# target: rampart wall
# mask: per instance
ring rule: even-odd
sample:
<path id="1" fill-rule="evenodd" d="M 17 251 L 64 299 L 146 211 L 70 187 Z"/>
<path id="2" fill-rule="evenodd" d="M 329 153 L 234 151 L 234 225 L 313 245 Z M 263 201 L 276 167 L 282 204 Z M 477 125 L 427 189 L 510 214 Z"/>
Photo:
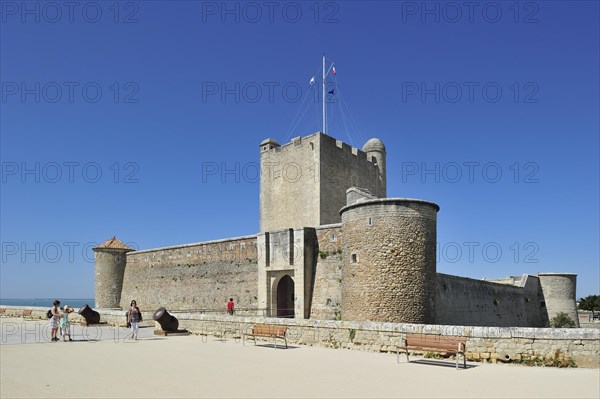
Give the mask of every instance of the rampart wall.
<path id="1" fill-rule="evenodd" d="M 442 274 L 438 273 L 436 285 L 436 323 L 443 324 L 478 326 L 529 326 L 544 327 L 547 322 L 547 315 L 540 292 L 539 279 L 534 276 L 525 276 L 521 282 L 522 286 L 517 286 Z"/>
<path id="2" fill-rule="evenodd" d="M 220 311 L 226 309 L 226 303 L 230 297 L 234 297 L 237 308 L 257 308 L 258 275 L 257 270 L 257 263 L 260 250 L 256 245 L 256 235 L 235 238 L 127 253 L 127 263 L 123 280 L 123 288 L 121 296 L 121 307 L 126 309 L 133 298 L 141 307 L 154 309 L 163 306 L 173 310 L 183 310 L 200 309 Z"/>

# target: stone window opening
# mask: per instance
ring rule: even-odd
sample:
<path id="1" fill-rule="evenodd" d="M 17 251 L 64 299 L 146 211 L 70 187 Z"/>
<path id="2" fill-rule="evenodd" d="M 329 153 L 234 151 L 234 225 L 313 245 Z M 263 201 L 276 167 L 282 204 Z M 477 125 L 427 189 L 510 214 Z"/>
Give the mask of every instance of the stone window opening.
<path id="1" fill-rule="evenodd" d="M 351 256 L 351 263 L 357 263 L 358 259 L 357 261 L 357 255 L 356 253 L 352 253 Z"/>
<path id="2" fill-rule="evenodd" d="M 372 218 L 370 217 L 368 217 L 367 220 L 367 224 L 368 226 L 372 226 L 373 224 Z"/>

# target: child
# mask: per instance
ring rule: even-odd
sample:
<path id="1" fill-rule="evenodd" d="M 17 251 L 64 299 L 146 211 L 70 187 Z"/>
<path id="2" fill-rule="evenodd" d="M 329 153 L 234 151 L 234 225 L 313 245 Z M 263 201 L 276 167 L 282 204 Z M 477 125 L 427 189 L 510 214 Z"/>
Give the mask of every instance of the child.
<path id="1" fill-rule="evenodd" d="M 61 330 L 62 341 L 64 342 L 67 340 L 64 338 L 68 336 L 69 342 L 73 341 L 70 335 L 70 323 L 68 317 L 69 313 L 73 312 L 74 310 L 70 305 L 66 305 L 59 320 L 59 326 Z"/>

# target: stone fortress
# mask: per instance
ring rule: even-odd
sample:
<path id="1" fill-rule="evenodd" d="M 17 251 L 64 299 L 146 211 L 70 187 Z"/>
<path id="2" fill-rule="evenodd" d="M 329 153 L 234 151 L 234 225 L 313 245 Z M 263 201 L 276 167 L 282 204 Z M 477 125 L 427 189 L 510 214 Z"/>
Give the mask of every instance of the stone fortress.
<path id="1" fill-rule="evenodd" d="M 386 150 L 382 141 L 375 138 L 367 141 L 361 150 L 318 132 L 305 137 L 298 137 L 283 146 L 273 139 L 266 139 L 260 145 L 261 182 L 260 187 L 260 233 L 252 235 L 213 241 L 134 251 L 114 237 L 95 248 L 95 299 L 97 308 L 127 308 L 130 301 L 135 298 L 143 309 L 155 309 L 162 306 L 174 310 L 223 313 L 228 299 L 233 296 L 239 314 L 304 319 L 364 321 L 475 326 L 503 326 L 544 327 L 557 312 L 566 312 L 577 324 L 576 297 L 576 275 L 565 273 L 544 273 L 493 280 L 479 280 L 438 273 L 436 269 L 436 232 L 438 205 L 424 200 L 386 197 Z"/>

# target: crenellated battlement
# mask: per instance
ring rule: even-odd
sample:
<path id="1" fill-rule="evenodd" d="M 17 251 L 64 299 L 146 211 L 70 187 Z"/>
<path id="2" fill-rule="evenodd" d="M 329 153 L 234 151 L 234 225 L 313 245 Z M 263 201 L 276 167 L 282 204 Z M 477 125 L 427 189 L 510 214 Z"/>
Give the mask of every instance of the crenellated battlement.
<path id="1" fill-rule="evenodd" d="M 302 137 L 299 136 L 291 139 L 290 142 L 281 145 L 272 139 L 266 139 L 261 144 L 261 153 L 268 152 L 275 154 L 279 154 L 314 143 L 314 140 L 319 140 L 319 136 L 321 136 L 320 140 L 322 145 L 330 145 L 336 147 L 345 153 L 353 155 L 360 160 L 364 160 L 371 163 L 374 163 L 374 159 L 361 149 L 350 145 L 320 132 L 317 132 L 310 135 Z M 276 145 L 267 145 L 270 143 L 276 143 Z"/>

